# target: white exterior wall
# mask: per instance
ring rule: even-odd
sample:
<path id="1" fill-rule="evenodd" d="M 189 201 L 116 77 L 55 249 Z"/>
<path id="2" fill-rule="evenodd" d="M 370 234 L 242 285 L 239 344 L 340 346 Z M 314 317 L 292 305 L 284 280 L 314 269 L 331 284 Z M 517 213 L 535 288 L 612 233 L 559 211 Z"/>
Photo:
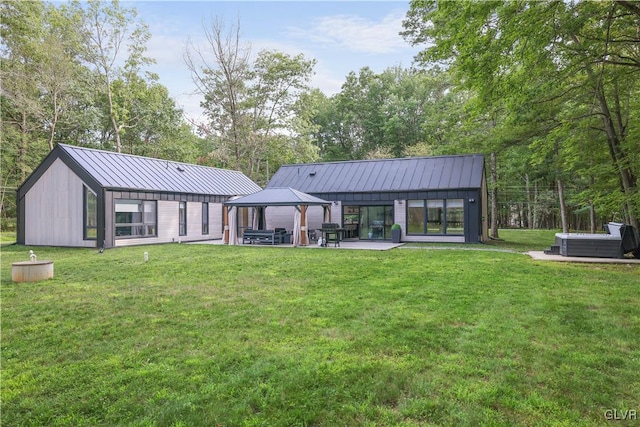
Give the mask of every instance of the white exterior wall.
<path id="1" fill-rule="evenodd" d="M 341 226 L 343 222 L 342 213 L 342 202 L 338 201 L 339 202 L 334 202 L 331 206 L 331 222 L 341 224 Z"/>
<path id="2" fill-rule="evenodd" d="M 202 202 L 187 202 L 187 236 L 181 236 L 183 240 L 201 240 L 204 238 L 202 232 Z"/>
<path id="3" fill-rule="evenodd" d="M 266 208 L 266 229 L 284 228 L 289 231 L 293 231 L 295 206 L 272 206 Z"/>
<path id="4" fill-rule="evenodd" d="M 295 207 L 291 206 L 273 206 L 267 208 L 266 212 L 267 222 L 267 229 L 284 228 L 289 231 L 293 230 Z M 322 206 L 308 206 L 307 211 L 307 224 L 308 230 L 320 229 L 324 219 L 324 210 Z M 331 204 L 331 222 L 342 224 L 341 212 L 341 205 Z"/>
<path id="5" fill-rule="evenodd" d="M 83 218 L 83 181 L 59 159 L 56 159 L 27 193 L 25 197 L 25 245 L 34 245 L 82 247 L 96 247 L 96 240 L 83 240 L 84 227 Z"/>
<path id="6" fill-rule="evenodd" d="M 323 223 L 325 222 L 323 216 L 324 211 L 322 206 L 309 206 L 307 209 L 307 229 L 310 230 L 320 229 Z"/>
<path id="7" fill-rule="evenodd" d="M 222 203 L 209 203 L 209 232 L 208 239 L 221 239 L 223 236 L 222 229 L 223 231 L 222 208 Z"/>
<path id="8" fill-rule="evenodd" d="M 429 236 L 407 235 L 406 232 L 407 227 L 406 208 L 407 200 L 394 200 L 394 221 L 402 226 L 401 242 L 417 242 L 448 243 L 446 242 L 455 243 L 465 243 L 465 236 Z"/>

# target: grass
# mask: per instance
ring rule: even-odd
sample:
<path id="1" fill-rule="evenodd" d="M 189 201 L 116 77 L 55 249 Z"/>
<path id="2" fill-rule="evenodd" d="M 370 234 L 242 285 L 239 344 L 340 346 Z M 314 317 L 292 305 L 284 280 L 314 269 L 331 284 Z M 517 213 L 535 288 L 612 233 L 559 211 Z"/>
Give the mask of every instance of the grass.
<path id="1" fill-rule="evenodd" d="M 604 425 L 606 410 L 640 410 L 640 347 L 639 267 L 624 265 L 601 265 L 537 262 L 522 254 L 491 251 L 423 250 L 362 251 L 192 245 L 173 244 L 107 250 L 101 255 L 94 250 L 6 246 L 2 248 L 2 425 L 63 426 L 129 425 L 133 426 L 450 425 Z M 30 248 L 42 259 L 55 260 L 55 278 L 46 282 L 14 284 L 10 282 L 10 262 L 27 259 Z M 506 232 L 504 246 L 527 247 L 539 238 L 526 234 L 530 242 L 519 246 Z M 546 247 L 554 240 L 552 232 L 544 241 Z M 143 262 L 143 251 L 149 252 L 149 263 Z"/>
<path id="2" fill-rule="evenodd" d="M 14 232 L 6 232 L 2 231 L 4 232 L 0 232 L 0 245 L 2 245 L 11 244 L 16 242 L 16 233 Z"/>

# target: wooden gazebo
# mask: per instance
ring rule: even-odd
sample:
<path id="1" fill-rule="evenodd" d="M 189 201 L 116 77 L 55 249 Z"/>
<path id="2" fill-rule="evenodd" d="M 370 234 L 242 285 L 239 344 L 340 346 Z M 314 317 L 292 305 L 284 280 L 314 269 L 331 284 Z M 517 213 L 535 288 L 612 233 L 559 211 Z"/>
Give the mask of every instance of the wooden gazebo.
<path id="1" fill-rule="evenodd" d="M 244 207 L 252 207 L 257 209 L 264 217 L 264 210 L 270 206 L 294 206 L 296 210 L 294 221 L 294 245 L 306 246 L 308 244 L 307 225 L 307 206 L 323 206 L 326 215 L 330 216 L 330 210 L 331 202 L 319 198 L 296 190 L 288 187 L 285 188 L 268 188 L 258 192 L 249 195 L 225 202 L 223 206 L 224 240 L 224 244 L 234 244 L 235 235 L 235 221 L 230 220 L 230 212 L 233 208 Z"/>

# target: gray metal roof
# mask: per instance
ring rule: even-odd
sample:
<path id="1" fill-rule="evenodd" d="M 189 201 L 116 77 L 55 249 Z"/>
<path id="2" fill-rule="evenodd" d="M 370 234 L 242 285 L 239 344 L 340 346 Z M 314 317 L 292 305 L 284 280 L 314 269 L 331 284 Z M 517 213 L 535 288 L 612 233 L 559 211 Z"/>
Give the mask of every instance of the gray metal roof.
<path id="1" fill-rule="evenodd" d="M 226 205 L 241 206 L 287 206 L 310 205 L 327 205 L 332 203 L 330 202 L 296 190 L 291 188 L 268 188 L 261 191 L 233 200 L 225 202 Z"/>
<path id="2" fill-rule="evenodd" d="M 352 161 L 306 164 L 283 165 L 273 176 L 266 187 L 291 187 L 304 192 L 314 194 L 320 193 L 365 192 L 399 192 L 429 190 L 445 190 L 463 188 L 481 188 L 484 176 L 484 155 L 469 155 L 426 157 Z"/>
<path id="3" fill-rule="evenodd" d="M 66 153 L 104 188 L 133 190 L 228 196 L 252 194 L 262 189 L 242 172 L 164 160 L 73 146 L 59 143 L 58 147 Z"/>

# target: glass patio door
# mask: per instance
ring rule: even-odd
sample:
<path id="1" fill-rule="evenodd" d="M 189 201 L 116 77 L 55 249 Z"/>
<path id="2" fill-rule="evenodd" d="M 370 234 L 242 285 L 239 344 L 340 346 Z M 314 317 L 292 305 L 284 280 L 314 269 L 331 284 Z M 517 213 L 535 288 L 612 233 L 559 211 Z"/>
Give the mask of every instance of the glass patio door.
<path id="1" fill-rule="evenodd" d="M 360 206 L 360 239 L 373 240 L 383 240 L 391 238 L 391 226 L 393 223 L 393 206 Z"/>

